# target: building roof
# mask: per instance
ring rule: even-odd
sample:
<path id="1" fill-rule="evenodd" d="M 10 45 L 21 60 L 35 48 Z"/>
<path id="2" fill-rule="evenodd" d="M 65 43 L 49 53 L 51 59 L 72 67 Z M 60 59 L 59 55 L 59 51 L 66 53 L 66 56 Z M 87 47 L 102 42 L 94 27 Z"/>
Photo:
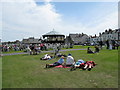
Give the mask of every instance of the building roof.
<path id="1" fill-rule="evenodd" d="M 27 44 L 37 44 L 41 43 L 40 39 L 36 39 L 33 37 L 31 37 L 27 39 L 23 39 L 22 42 L 22 43 Z"/>
<path id="2" fill-rule="evenodd" d="M 74 43 L 80 43 L 81 42 L 83 38 L 86 38 L 83 36 L 89 37 L 85 34 L 69 34 L 70 37 Z"/>
<path id="3" fill-rule="evenodd" d="M 103 34 L 111 34 L 119 32 L 119 29 L 111 30 L 113 29 L 107 29 L 109 30 L 104 30 L 106 31 L 101 33 Z"/>
<path id="4" fill-rule="evenodd" d="M 54 31 L 51 31 L 43 35 L 44 36 L 55 35 L 61 35 L 59 36 L 63 35 L 64 37 L 64 35 L 58 32 L 53 30 Z"/>

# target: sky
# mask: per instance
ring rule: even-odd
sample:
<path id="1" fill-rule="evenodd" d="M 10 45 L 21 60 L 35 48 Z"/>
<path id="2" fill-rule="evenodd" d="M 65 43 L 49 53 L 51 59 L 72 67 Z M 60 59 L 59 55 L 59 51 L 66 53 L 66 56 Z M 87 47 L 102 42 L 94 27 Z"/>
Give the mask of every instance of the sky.
<path id="1" fill-rule="evenodd" d="M 0 11 L 3 13 L 0 13 L 0 26 L 3 28 L 0 28 L 0 34 L 1 32 L 0 38 L 2 38 L 2 41 L 9 41 L 22 40 L 23 38 L 27 38 L 32 37 L 39 38 L 43 35 L 54 29 L 54 30 L 59 32 L 65 35 L 69 35 L 69 33 L 84 33 L 89 35 L 93 35 L 97 34 L 97 35 L 101 32 L 105 31 L 105 30 L 110 28 L 113 29 L 117 29 L 118 27 L 118 2 L 72 2 L 68 0 L 69 1 L 61 2 L 55 2 L 51 0 L 45 0 L 41 2 L 37 0 L 12 0 L 11 2 L 8 0 L 4 0 L 6 1 L 0 2 Z"/>

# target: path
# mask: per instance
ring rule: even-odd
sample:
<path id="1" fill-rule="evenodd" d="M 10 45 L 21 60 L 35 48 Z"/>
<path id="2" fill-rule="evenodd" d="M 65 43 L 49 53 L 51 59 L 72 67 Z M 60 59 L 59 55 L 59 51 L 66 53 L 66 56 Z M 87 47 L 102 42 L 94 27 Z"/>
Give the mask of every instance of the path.
<path id="1" fill-rule="evenodd" d="M 3 54 L 1 55 L 3 56 L 16 55 L 24 54 L 28 54 L 29 53 L 22 52 L 20 53 L 15 53 Z M 67 51 L 80 50 L 87 50 L 85 49 L 66 49 L 64 50 L 59 50 L 62 51 Z M 42 51 L 42 53 L 51 52 L 53 52 L 53 50 L 49 51 Z"/>

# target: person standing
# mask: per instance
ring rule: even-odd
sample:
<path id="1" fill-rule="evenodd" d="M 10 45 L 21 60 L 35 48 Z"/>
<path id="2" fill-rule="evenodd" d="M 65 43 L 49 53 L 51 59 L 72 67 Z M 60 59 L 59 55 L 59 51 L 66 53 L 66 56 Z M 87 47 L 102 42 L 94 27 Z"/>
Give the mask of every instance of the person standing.
<path id="1" fill-rule="evenodd" d="M 101 40 L 99 43 L 101 50 L 102 48 L 103 42 Z"/>
<path id="2" fill-rule="evenodd" d="M 112 50 L 112 42 L 113 41 L 109 40 L 109 49 Z"/>
<path id="3" fill-rule="evenodd" d="M 119 47 L 119 46 L 118 42 L 116 42 L 115 47 L 117 47 L 117 51 Z"/>
<path id="4" fill-rule="evenodd" d="M 106 49 L 109 49 L 109 41 L 107 39 L 106 43 L 107 47 Z"/>

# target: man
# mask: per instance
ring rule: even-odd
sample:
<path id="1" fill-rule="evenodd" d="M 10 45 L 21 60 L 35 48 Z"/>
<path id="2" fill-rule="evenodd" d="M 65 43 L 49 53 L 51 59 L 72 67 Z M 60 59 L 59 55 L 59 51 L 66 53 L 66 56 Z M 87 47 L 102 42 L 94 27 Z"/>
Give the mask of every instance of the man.
<path id="1" fill-rule="evenodd" d="M 60 65 L 62 65 L 64 62 L 64 56 L 60 56 L 62 57 L 56 62 L 52 64 L 46 64 L 46 68 L 53 67 Z"/>
<path id="2" fill-rule="evenodd" d="M 64 66 L 71 66 L 75 64 L 75 61 L 71 54 L 68 54 L 66 62 Z"/>

